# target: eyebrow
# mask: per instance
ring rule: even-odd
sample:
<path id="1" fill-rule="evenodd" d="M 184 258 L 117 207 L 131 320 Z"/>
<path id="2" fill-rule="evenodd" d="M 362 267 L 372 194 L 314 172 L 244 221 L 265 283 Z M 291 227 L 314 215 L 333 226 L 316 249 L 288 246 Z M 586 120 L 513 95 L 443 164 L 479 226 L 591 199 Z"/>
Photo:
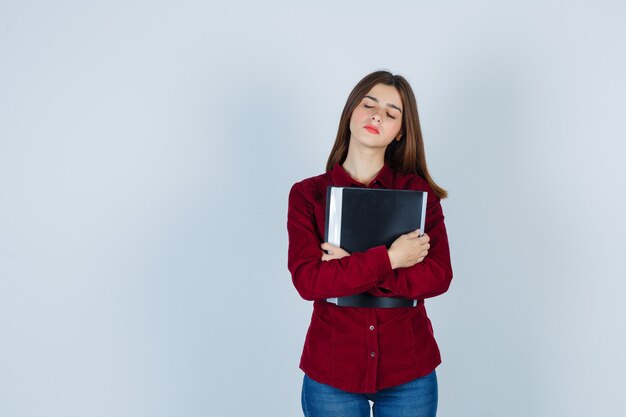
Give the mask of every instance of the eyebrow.
<path id="1" fill-rule="evenodd" d="M 387 106 L 395 109 L 402 113 L 402 110 L 397 106 L 393 104 L 389 103 L 387 103 Z M 376 98 L 372 96 L 366 95 L 365 98 L 368 98 L 376 102 L 378 102 L 380 101 Z"/>

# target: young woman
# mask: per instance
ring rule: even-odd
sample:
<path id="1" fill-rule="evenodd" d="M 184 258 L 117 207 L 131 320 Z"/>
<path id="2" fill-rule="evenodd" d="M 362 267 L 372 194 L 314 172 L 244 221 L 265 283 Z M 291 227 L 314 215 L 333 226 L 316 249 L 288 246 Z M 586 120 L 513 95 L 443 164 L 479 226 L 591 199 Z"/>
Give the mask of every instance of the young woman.
<path id="1" fill-rule="evenodd" d="M 349 95 L 341 116 L 336 140 L 328 160 L 325 173 L 296 183 L 290 190 L 287 226 L 289 238 L 288 265 L 294 285 L 303 299 L 314 301 L 312 317 L 299 366 L 305 373 L 302 390 L 302 406 L 305 417 L 338 416 L 369 417 L 371 400 L 376 417 L 436 416 L 438 393 L 435 368 L 442 362 L 423 300 L 444 293 L 449 287 L 452 277 L 448 242 L 440 200 L 448 194 L 433 181 L 427 169 L 424 148 L 414 93 L 404 77 L 384 71 L 378 71 L 364 77 Z M 361 252 L 350 253 L 323 240 L 325 219 L 326 191 L 328 186 L 421 190 L 428 192 L 425 232 L 417 230 L 401 236 L 388 248 L 383 245 Z M 342 297 L 364 293 L 375 296 L 374 306 L 370 303 L 342 305 Z M 383 296 L 385 303 L 377 303 Z"/>

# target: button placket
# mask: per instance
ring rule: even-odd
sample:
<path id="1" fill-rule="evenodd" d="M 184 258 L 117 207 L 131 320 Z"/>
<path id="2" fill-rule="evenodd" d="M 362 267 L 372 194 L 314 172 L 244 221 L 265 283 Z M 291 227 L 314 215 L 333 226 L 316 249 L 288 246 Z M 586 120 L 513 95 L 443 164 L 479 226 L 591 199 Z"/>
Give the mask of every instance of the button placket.
<path id="1" fill-rule="evenodd" d="M 378 321 L 376 309 L 367 309 L 364 317 L 363 328 L 365 335 L 366 345 L 365 343 L 363 354 L 367 356 L 367 370 L 365 375 L 363 387 L 365 391 L 371 392 L 375 391 L 378 371 L 380 350 L 379 352 L 379 336 Z"/>

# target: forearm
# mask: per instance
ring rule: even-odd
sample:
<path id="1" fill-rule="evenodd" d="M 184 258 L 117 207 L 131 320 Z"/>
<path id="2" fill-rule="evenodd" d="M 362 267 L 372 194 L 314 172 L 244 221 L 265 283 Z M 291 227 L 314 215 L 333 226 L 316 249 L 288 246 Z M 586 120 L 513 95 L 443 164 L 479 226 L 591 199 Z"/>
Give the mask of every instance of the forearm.
<path id="1" fill-rule="evenodd" d="M 290 251 L 289 269 L 292 275 L 293 284 L 303 299 L 311 300 L 338 297 L 362 293 L 374 288 L 384 282 L 393 272 L 384 246 L 379 246 L 360 253 L 354 253 L 343 258 L 324 261 L 320 260 L 321 250 L 317 258 L 309 256 L 300 256 Z"/>
<path id="2" fill-rule="evenodd" d="M 427 236 L 429 243 L 427 252 L 417 253 L 419 261 L 411 263 L 407 266 L 397 266 L 398 262 L 394 262 L 394 255 L 393 251 L 395 243 L 389 250 L 393 272 L 388 278 L 375 289 L 369 290 L 371 294 L 381 296 L 394 296 L 415 299 L 422 299 L 437 296 L 447 291 L 450 285 L 452 277 L 452 271 L 447 234 L 442 213 L 437 201 L 432 207 L 430 219 L 427 229 Z M 400 242 L 399 248 L 406 243 Z M 406 260 L 399 263 L 406 264 Z"/>

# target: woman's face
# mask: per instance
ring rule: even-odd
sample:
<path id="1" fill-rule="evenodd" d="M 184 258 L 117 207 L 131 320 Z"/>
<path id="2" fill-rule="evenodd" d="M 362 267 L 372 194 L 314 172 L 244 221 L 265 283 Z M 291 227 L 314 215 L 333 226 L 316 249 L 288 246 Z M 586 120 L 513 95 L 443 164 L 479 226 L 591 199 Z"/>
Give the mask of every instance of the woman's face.
<path id="1" fill-rule="evenodd" d="M 364 96 L 351 115 L 350 124 L 351 135 L 350 140 L 351 145 L 355 140 L 360 145 L 370 148 L 380 148 L 384 149 L 395 139 L 399 139 L 402 126 L 402 104 L 400 95 L 395 87 L 383 84 L 377 84 Z"/>

